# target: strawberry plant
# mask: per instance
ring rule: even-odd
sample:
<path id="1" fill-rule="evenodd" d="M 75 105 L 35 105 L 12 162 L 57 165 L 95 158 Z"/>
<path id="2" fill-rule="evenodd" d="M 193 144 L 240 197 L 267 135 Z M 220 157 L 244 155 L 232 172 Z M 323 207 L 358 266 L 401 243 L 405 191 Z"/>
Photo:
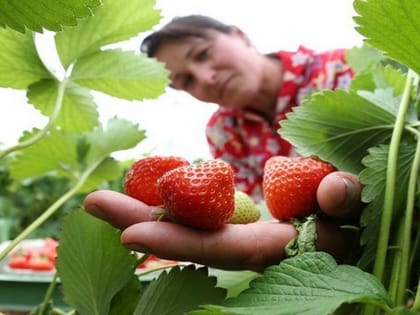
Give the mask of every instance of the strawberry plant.
<path id="1" fill-rule="evenodd" d="M 160 19 L 159 11 L 153 8 L 154 1 L 87 1 L 70 0 L 65 3 L 45 1 L 1 4 L 0 25 L 0 40 L 5 48 L 0 53 L 0 87 L 17 89 L 26 94 L 28 103 L 48 119 L 45 126 L 22 131 L 22 135 L 16 144 L 9 147 L 0 146 L 0 159 L 7 160 L 5 172 L 10 180 L 10 186 L 18 187 L 24 183 L 38 185 L 40 178 L 52 177 L 65 182 L 68 189 L 56 198 L 5 247 L 0 252 L 1 261 L 22 241 L 44 227 L 44 223 L 68 202 L 121 177 L 122 164 L 110 155 L 114 152 L 132 148 L 145 138 L 145 131 L 136 124 L 116 116 L 105 123 L 100 120 L 94 93 L 102 93 L 128 100 L 140 100 L 157 97 L 163 92 L 168 82 L 167 73 L 163 66 L 133 51 L 125 51 L 118 47 L 124 41 L 148 29 Z M 43 28 L 56 32 L 52 39 L 60 61 L 59 68 L 52 68 L 44 62 L 49 60 L 49 55 L 42 55 L 38 49 L 38 39 L 42 38 Z M 10 103 L 3 106 L 5 110 L 14 105 Z"/>
<path id="2" fill-rule="evenodd" d="M 56 24 L 40 15 L 28 14 L 26 10 L 13 11 L 12 5 L 10 15 L 2 15 L 1 24 L 9 26 L 0 29 L 0 38 L 5 47 L 0 54 L 0 86 L 25 90 L 28 102 L 49 119 L 44 127 L 25 130 L 17 144 L 0 150 L 0 158 L 9 157 L 8 172 L 14 181 L 32 181 L 42 176 L 54 176 L 69 181 L 69 190 L 56 200 L 0 253 L 0 260 L 4 258 L 10 250 L 39 227 L 49 218 L 68 200 L 77 194 L 85 194 L 103 183 L 117 178 L 121 175 L 120 163 L 111 156 L 112 152 L 128 149 L 138 144 L 146 135 L 135 123 L 114 117 L 104 124 L 100 121 L 94 96 L 94 91 L 133 101 L 156 97 L 162 93 L 167 83 L 167 72 L 162 65 L 132 51 L 124 51 L 119 48 L 103 48 L 127 40 L 150 27 L 160 19 L 159 13 L 150 1 L 123 2 L 107 1 L 101 5 L 96 0 L 82 6 L 78 1 L 73 1 L 66 6 L 67 12 L 58 4 L 52 5 L 50 13 L 56 11 Z M 49 56 L 41 56 L 37 48 L 37 34 L 31 31 L 42 32 L 42 27 L 52 30 L 58 30 L 53 39 L 64 74 L 62 78 L 57 75 L 61 69 L 49 69 L 44 62 Z M 29 1 L 14 6 L 34 7 L 34 11 L 42 11 L 43 5 L 33 5 Z M 138 12 L 125 19 L 124 12 Z M 109 12 L 120 11 L 119 19 Z M 21 16 L 15 12 L 23 12 Z"/>
<path id="3" fill-rule="evenodd" d="M 349 91 L 320 91 L 310 96 L 281 123 L 279 133 L 291 142 L 303 156 L 317 156 L 342 170 L 357 173 L 364 186 L 362 199 L 366 205 L 360 218 L 361 253 L 354 265 L 338 264 L 329 254 L 322 252 L 307 252 L 267 268 L 263 274 L 247 273 L 222 274 L 220 270 L 211 275 L 206 267 L 175 267 L 163 272 L 145 287 L 141 281 L 144 275 L 133 272 L 138 262 L 135 256 L 120 244 L 120 232 L 104 222 L 90 216 L 80 209 L 75 209 L 64 218 L 58 251 L 58 273 L 66 300 L 78 314 L 165 314 L 216 315 L 349 314 L 420 314 L 419 265 L 419 190 L 420 142 L 419 138 L 420 4 L 419 0 L 355 0 L 357 30 L 365 37 L 366 46 L 349 51 L 348 57 L 357 73 Z M 67 199 L 76 192 L 86 192 L 95 188 L 102 179 L 114 177 L 117 166 L 110 153 L 135 145 L 145 135 L 129 122 L 113 119 L 104 127 L 99 124 L 91 89 L 118 97 L 137 100 L 162 94 L 167 74 L 159 65 L 133 53 L 112 49 L 103 49 L 106 45 L 124 40 L 153 25 L 158 19 L 152 1 L 107 1 L 100 5 L 93 0 L 88 12 L 75 10 L 69 15 L 55 6 L 58 22 L 53 25 L 46 17 L 23 14 L 12 19 L 1 16 L 0 25 L 9 25 L 16 30 L 0 29 L 0 37 L 4 47 L 0 54 L 0 86 L 27 90 L 28 100 L 50 119 L 44 129 L 26 131 L 17 145 L 2 151 L 0 156 L 12 155 L 15 161 L 9 166 L 12 179 L 20 180 L 48 173 L 70 178 L 75 186 L 49 208 L 29 230 L 35 229 Z M 66 74 L 65 78 L 56 78 L 39 60 L 31 31 L 23 32 L 25 26 L 36 32 L 42 26 L 57 31 L 55 43 Z M 47 314 L 53 307 L 46 303 L 40 307 L 39 314 Z M 78 23 L 75 28 L 61 27 L 69 23 Z M 23 234 L 12 243 L 12 247 L 27 235 Z M 146 82 L 141 80 L 143 74 L 147 76 Z M 75 6 L 79 1 L 68 1 Z M 25 50 L 25 55 L 15 53 Z"/>

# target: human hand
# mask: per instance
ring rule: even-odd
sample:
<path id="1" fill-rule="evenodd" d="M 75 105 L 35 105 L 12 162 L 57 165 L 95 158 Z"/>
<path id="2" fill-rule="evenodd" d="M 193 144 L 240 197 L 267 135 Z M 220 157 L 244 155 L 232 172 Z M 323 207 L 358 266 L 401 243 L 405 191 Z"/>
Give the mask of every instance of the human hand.
<path id="1" fill-rule="evenodd" d="M 317 199 L 320 209 L 327 215 L 333 218 L 342 219 L 351 219 L 358 218 L 362 209 L 361 193 L 362 187 L 356 175 L 346 172 L 336 171 L 325 176 L 318 187 L 317 194 Z"/>
<path id="2" fill-rule="evenodd" d="M 261 221 L 245 225 L 237 224 L 229 224 L 218 230 L 214 231 L 198 230 L 171 222 L 163 221 L 156 221 L 156 217 L 152 215 L 154 208 L 128 196 L 117 192 L 104 190 L 94 192 L 88 195 L 84 203 L 85 209 L 91 214 L 110 223 L 123 231 L 121 238 L 123 245 L 133 250 L 141 252 L 150 252 L 161 258 L 182 261 L 187 261 L 222 269 L 235 270 L 245 269 L 259 271 L 270 265 L 277 264 L 285 257 L 284 249 L 286 244 L 298 234 L 292 224 L 275 221 Z M 329 216 L 342 219 L 357 216 L 361 208 L 360 196 L 361 188 L 356 176 L 348 173 L 335 172 L 326 176 L 320 184 L 317 197 L 321 207 Z M 317 223 L 317 249 L 331 253 L 336 257 L 343 257 L 347 251 L 347 235 L 333 221 L 326 219 L 320 219 Z"/>

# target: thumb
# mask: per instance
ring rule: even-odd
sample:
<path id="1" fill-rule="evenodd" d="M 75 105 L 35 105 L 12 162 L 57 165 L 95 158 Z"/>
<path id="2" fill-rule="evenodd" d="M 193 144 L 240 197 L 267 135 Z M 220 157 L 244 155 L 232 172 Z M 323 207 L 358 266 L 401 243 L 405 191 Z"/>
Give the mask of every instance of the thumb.
<path id="1" fill-rule="evenodd" d="M 337 171 L 329 174 L 323 178 L 317 190 L 317 198 L 321 211 L 332 217 L 345 219 L 350 218 L 355 218 L 360 215 L 363 205 L 361 201 L 361 195 L 362 187 L 356 175 L 350 173 Z"/>

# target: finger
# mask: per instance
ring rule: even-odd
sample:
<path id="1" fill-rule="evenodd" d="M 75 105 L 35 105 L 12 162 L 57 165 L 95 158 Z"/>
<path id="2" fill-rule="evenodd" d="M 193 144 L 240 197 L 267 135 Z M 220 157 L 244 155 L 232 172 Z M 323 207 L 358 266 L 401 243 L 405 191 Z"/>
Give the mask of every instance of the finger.
<path id="1" fill-rule="evenodd" d="M 337 171 L 329 174 L 323 178 L 318 188 L 317 193 L 318 204 L 323 212 L 332 217 L 341 218 L 354 218 L 358 216 L 362 208 L 361 195 L 362 187 L 356 175 L 350 173 Z"/>
<path id="2" fill-rule="evenodd" d="M 131 226 L 124 231 L 121 239 L 125 246 L 136 251 L 145 252 L 150 252 L 161 258 L 182 261 L 187 261 L 223 269 L 238 270 L 244 269 L 262 271 L 266 266 L 278 263 L 284 256 L 284 246 L 297 235 L 295 228 L 290 224 L 274 222 L 261 222 L 244 225 L 238 225 L 229 224 L 216 231 L 205 231 L 193 229 L 170 222 L 145 222 Z"/>
<path id="3" fill-rule="evenodd" d="M 85 210 L 96 217 L 107 221 L 117 228 L 123 229 L 135 223 L 146 221 L 153 220 L 152 213 L 154 208 L 124 194 L 113 191 L 102 190 L 91 193 L 84 199 L 84 206 Z"/>

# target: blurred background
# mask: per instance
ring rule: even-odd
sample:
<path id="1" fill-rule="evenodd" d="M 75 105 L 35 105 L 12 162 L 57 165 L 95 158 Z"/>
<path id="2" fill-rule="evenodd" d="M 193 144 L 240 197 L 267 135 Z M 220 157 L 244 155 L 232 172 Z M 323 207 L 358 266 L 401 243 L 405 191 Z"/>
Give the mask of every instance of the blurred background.
<path id="1" fill-rule="evenodd" d="M 354 28 L 353 16 L 355 15 L 351 0 L 263 0 L 257 1 L 227 0 L 198 1 L 194 0 L 157 0 L 155 7 L 161 10 L 162 21 L 152 29 L 157 29 L 175 16 L 191 14 L 203 14 L 212 16 L 228 24 L 236 25 L 246 32 L 260 52 L 271 52 L 279 50 L 295 50 L 300 44 L 319 51 L 335 48 L 349 48 L 362 44 L 362 38 Z M 139 124 L 141 128 L 146 130 L 147 138 L 134 149 L 115 153 L 115 157 L 122 160 L 138 158 L 144 154 L 171 154 L 185 157 L 190 160 L 210 158 L 204 131 L 207 120 L 216 108 L 215 104 L 201 103 L 182 92 L 169 89 L 156 100 L 136 101 L 126 101 L 98 93 L 94 94 L 100 114 L 101 120 L 106 121 L 115 115 Z M 24 91 L 0 88 L 0 98 L 1 106 L 7 106 L 7 112 L 0 117 L 0 141 L 7 146 L 15 143 L 25 129 L 46 124 L 46 119 L 27 102 Z M 53 33 L 37 34 L 37 45 L 45 63 L 59 76 L 61 70 L 58 64 L 53 43 Z M 141 40 L 149 33 L 143 33 L 124 44 L 124 49 L 138 51 Z"/>

